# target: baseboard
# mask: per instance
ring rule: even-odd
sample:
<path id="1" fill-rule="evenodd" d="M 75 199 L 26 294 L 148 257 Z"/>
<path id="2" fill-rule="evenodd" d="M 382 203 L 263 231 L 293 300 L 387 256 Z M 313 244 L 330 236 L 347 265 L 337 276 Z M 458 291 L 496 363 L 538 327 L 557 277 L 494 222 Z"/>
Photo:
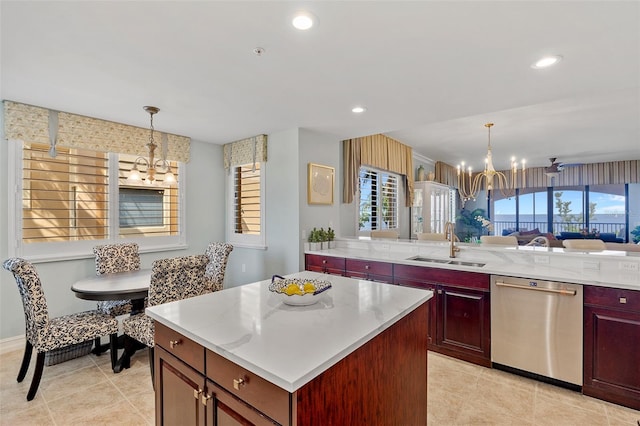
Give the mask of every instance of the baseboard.
<path id="1" fill-rule="evenodd" d="M 6 353 L 18 350 L 24 349 L 25 343 L 25 335 L 20 335 L 8 338 L 0 340 L 0 355 L 6 354 Z"/>

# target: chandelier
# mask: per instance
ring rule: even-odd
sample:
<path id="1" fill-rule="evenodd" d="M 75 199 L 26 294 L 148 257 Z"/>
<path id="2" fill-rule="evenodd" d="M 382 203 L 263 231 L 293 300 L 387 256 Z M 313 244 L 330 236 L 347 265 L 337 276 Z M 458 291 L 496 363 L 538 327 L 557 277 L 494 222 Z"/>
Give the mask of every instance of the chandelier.
<path id="1" fill-rule="evenodd" d="M 162 181 L 169 184 L 175 183 L 176 181 L 169 162 L 165 159 L 159 159 L 155 160 L 155 150 L 157 146 L 154 141 L 154 135 L 153 116 L 160 111 L 159 108 L 152 106 L 144 106 L 143 109 L 150 114 L 150 130 L 149 141 L 146 145 L 149 152 L 149 158 L 139 157 L 135 160 L 127 180 L 134 183 L 144 181 L 144 183 L 151 185 L 157 183 L 156 172 L 164 171 L 164 177 Z M 137 165 L 144 165 L 146 168 L 146 179 L 142 177 Z"/>
<path id="2" fill-rule="evenodd" d="M 492 161 L 492 154 L 490 132 L 493 123 L 488 123 L 484 125 L 488 130 L 488 151 L 485 160 L 485 167 L 483 171 L 474 175 L 470 166 L 465 171 L 465 164 L 463 161 L 457 168 L 458 188 L 463 208 L 465 202 L 469 200 L 475 201 L 480 190 L 485 190 L 488 198 L 491 191 L 498 189 L 504 197 L 510 197 L 515 195 L 515 188 L 517 187 L 518 173 L 518 164 L 514 156 L 511 159 L 511 164 L 509 174 L 509 178 L 502 172 L 495 170 Z M 525 160 L 521 160 L 521 188 L 526 187 L 525 176 Z"/>

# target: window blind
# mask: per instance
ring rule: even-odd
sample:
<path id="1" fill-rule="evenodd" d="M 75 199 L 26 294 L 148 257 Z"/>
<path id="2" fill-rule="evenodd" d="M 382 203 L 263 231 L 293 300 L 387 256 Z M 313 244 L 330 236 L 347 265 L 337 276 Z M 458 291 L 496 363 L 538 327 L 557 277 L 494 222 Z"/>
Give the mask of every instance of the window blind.
<path id="1" fill-rule="evenodd" d="M 108 158 L 106 153 L 96 153 L 91 151 L 63 148 L 58 148 L 58 154 L 55 158 L 49 157 L 49 144 L 26 143 L 23 152 L 23 194 L 22 235 L 24 243 L 47 242 L 105 239 L 108 235 Z"/>
<path id="2" fill-rule="evenodd" d="M 253 171 L 253 163 L 234 168 L 234 232 L 238 234 L 260 235 L 261 231 L 261 195 L 260 191 L 261 167 L 261 163 L 257 162 Z"/>

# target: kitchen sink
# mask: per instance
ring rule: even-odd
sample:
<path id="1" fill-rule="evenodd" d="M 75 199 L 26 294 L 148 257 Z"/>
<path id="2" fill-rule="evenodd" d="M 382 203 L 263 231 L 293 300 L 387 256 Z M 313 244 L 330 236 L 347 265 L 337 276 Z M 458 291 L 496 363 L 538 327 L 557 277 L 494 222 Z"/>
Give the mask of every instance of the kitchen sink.
<path id="1" fill-rule="evenodd" d="M 426 262 L 441 263 L 449 263 L 450 261 L 451 260 L 440 259 L 436 259 L 423 257 L 419 256 L 415 256 L 408 259 L 409 260 L 414 260 Z"/>
<path id="2" fill-rule="evenodd" d="M 481 267 L 485 266 L 485 263 L 466 261 L 456 260 L 438 259 L 430 258 L 419 256 L 415 256 L 407 259 L 408 260 L 413 260 L 417 261 L 434 263 L 445 264 L 466 266 L 475 267 Z"/>
<path id="3" fill-rule="evenodd" d="M 476 262 L 464 261 L 460 261 L 452 260 L 447 263 L 449 264 L 460 265 L 464 266 L 481 267 L 485 266 L 485 263 Z"/>

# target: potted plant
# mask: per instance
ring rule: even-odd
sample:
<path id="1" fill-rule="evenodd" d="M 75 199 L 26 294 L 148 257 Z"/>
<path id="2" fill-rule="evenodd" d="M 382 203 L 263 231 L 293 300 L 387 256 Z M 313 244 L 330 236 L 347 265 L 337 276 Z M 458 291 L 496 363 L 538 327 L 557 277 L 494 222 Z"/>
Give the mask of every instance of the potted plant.
<path id="1" fill-rule="evenodd" d="M 329 248 L 327 243 L 328 241 L 327 233 L 322 226 L 318 232 L 318 239 L 321 245 L 321 249 Z"/>
<path id="2" fill-rule="evenodd" d="M 334 240 L 335 238 L 335 232 L 330 226 L 326 232 L 327 236 L 327 248 L 334 248 L 335 246 Z"/>
<path id="3" fill-rule="evenodd" d="M 321 250 L 322 248 L 320 238 L 319 230 L 318 230 L 314 227 L 309 233 L 308 240 L 309 246 L 309 250 L 314 251 Z"/>

